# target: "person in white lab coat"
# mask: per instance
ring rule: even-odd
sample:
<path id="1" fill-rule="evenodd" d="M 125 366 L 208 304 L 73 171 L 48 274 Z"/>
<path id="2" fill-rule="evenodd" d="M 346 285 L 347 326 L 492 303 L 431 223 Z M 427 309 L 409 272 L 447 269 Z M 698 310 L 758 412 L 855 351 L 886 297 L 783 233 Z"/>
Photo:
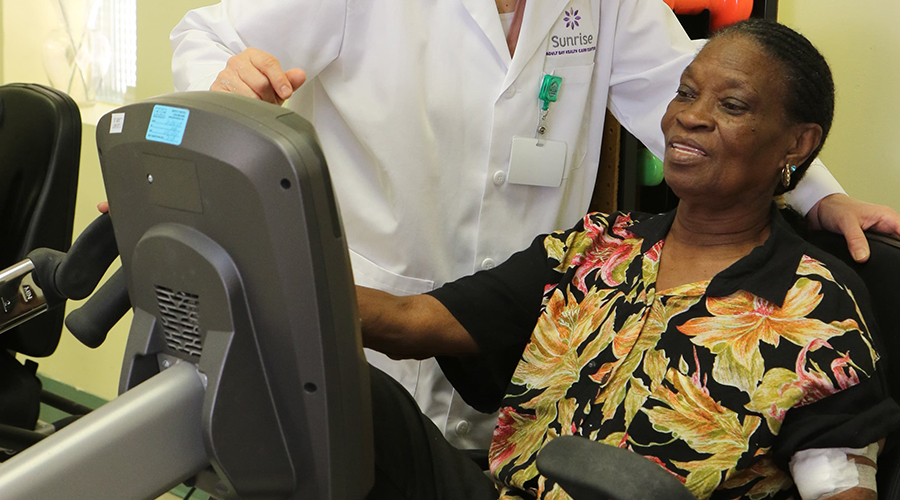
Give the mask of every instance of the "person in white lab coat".
<path id="1" fill-rule="evenodd" d="M 257 97 L 280 104 L 298 90 L 287 105 L 314 123 L 330 169 L 347 234 L 356 283 L 400 295 L 426 292 L 449 281 L 502 262 L 538 234 L 572 226 L 587 210 L 597 173 L 606 107 L 658 157 L 664 150 L 660 120 L 677 87 L 679 76 L 700 47 L 688 39 L 672 12 L 661 0 L 440 0 L 224 0 L 219 4 L 189 12 L 172 32 L 174 78 L 177 90 L 221 90 Z M 399 380 L 453 445 L 462 448 L 485 448 L 497 418 L 471 410 L 455 393 L 434 360 L 396 362 L 370 351 L 369 361 Z M 821 163 L 816 165 L 787 201 L 816 225 L 849 234 L 864 259 L 867 249 L 859 227 L 900 234 L 900 217 L 893 210 L 848 199 Z"/>

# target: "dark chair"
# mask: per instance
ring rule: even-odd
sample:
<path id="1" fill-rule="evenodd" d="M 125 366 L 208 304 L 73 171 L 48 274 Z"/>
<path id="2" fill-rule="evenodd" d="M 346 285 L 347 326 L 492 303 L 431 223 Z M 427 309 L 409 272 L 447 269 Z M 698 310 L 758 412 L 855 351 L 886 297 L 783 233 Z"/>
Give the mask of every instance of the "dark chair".
<path id="1" fill-rule="evenodd" d="M 900 401 L 900 333 L 897 328 L 898 320 L 898 308 L 897 283 L 900 283 L 900 241 L 879 235 L 867 234 L 872 254 L 864 265 L 854 262 L 842 236 L 825 232 L 812 234 L 808 239 L 819 247 L 844 261 L 864 280 L 870 295 L 869 300 L 877 323 L 881 332 L 881 351 L 883 355 L 883 365 L 892 384 L 890 388 L 892 396 L 895 400 Z M 896 433 L 888 438 L 885 448 L 878 461 L 878 471 L 877 476 L 879 499 L 886 500 L 900 500 L 900 433 Z"/>
<path id="2" fill-rule="evenodd" d="M 577 437 L 568 436 L 555 439 L 542 450 L 536 463 L 541 473 L 561 485 L 566 492 L 576 500 L 603 498 L 622 500 L 689 499 L 693 498 L 689 491 L 663 468 L 631 452 Z M 900 280 L 900 241 L 877 235 L 868 235 L 872 253 L 870 259 L 864 265 L 853 262 L 843 237 L 834 233 L 817 232 L 808 236 L 808 240 L 848 264 L 866 282 L 875 319 L 881 331 L 883 365 L 890 381 L 897 381 L 891 387 L 892 397 L 900 402 L 900 336 L 896 331 L 898 303 L 896 287 Z M 878 497 L 882 500 L 900 500 L 900 435 L 888 436 L 884 451 L 878 461 Z"/>
<path id="3" fill-rule="evenodd" d="M 81 120 L 78 108 L 69 96 L 57 90 L 40 85 L 15 83 L 0 86 L 0 269 L 4 269 L 24 259 L 28 252 L 41 246 L 66 252 L 71 242 L 73 227 L 81 143 Z M 9 351 L 36 357 L 46 357 L 55 351 L 62 331 L 64 308 L 57 308 L 0 335 L 0 423 L 33 430 L 39 411 L 40 384 L 34 374 L 37 365 L 32 362 L 19 363 Z"/>

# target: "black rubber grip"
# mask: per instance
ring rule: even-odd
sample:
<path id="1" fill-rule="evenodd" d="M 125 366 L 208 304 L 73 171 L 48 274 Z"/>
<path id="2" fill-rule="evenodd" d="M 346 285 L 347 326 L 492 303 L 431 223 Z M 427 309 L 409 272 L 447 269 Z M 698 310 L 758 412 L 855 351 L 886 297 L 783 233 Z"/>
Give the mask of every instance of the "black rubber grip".
<path id="1" fill-rule="evenodd" d="M 57 268 L 55 277 L 56 287 L 63 296 L 77 300 L 86 298 L 95 288 L 113 261 L 119 255 L 109 214 L 105 213 L 96 218 L 78 237 L 73 243 L 65 258 Z"/>
<path id="2" fill-rule="evenodd" d="M 47 248 L 38 248 L 28 253 L 27 257 L 33 264 L 35 268 L 32 274 L 36 284 L 42 289 L 49 309 L 53 309 L 65 303 L 68 297 L 62 294 L 56 286 L 56 272 L 62 262 L 66 257 L 65 253 L 55 250 Z"/>
<path id="3" fill-rule="evenodd" d="M 88 347 L 95 348 L 99 346 L 104 342 L 109 331 L 131 307 L 126 285 L 124 271 L 120 268 L 83 305 L 69 314 L 66 318 L 65 323 L 70 332 L 81 342 Z"/>

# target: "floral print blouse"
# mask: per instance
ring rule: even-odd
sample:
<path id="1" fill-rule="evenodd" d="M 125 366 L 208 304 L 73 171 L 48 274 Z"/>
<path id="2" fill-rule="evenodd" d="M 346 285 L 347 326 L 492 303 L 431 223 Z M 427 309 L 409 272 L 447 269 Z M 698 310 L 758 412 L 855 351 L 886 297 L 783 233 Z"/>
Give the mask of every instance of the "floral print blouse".
<path id="1" fill-rule="evenodd" d="M 537 473 L 536 454 L 554 436 L 576 435 L 631 450 L 665 467 L 701 499 L 798 499 L 785 463 L 796 450 L 817 447 L 864 446 L 883 437 L 898 424 L 898 406 L 888 398 L 867 312 L 858 298 L 866 293 L 857 276 L 840 262 L 802 240 L 773 209 L 772 232 L 766 243 L 710 280 L 658 291 L 655 286 L 661 250 L 674 215 L 589 214 L 573 229 L 544 236 L 497 268 L 459 280 L 432 292 L 472 335 L 484 353 L 470 358 L 440 358 L 443 370 L 468 403 L 484 411 L 501 411 L 490 449 L 490 470 L 498 485 L 501 499 L 569 499 L 559 487 Z"/>

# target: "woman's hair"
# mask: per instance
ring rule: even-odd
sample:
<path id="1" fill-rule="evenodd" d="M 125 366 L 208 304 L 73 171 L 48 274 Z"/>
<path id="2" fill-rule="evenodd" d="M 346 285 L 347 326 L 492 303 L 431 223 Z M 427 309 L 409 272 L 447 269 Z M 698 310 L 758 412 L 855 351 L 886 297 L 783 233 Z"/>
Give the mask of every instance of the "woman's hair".
<path id="1" fill-rule="evenodd" d="M 834 111 L 834 85 L 830 68 L 824 58 L 808 39 L 784 25 L 768 20 L 752 18 L 721 29 L 712 36 L 711 40 L 735 35 L 746 36 L 760 45 L 768 55 L 781 62 L 786 87 L 785 106 L 788 118 L 796 123 L 814 123 L 820 125 L 823 132 L 820 144 L 792 175 L 790 186 L 785 189 L 780 183 L 776 194 L 792 189 L 804 174 L 821 149 L 831 128 Z"/>

